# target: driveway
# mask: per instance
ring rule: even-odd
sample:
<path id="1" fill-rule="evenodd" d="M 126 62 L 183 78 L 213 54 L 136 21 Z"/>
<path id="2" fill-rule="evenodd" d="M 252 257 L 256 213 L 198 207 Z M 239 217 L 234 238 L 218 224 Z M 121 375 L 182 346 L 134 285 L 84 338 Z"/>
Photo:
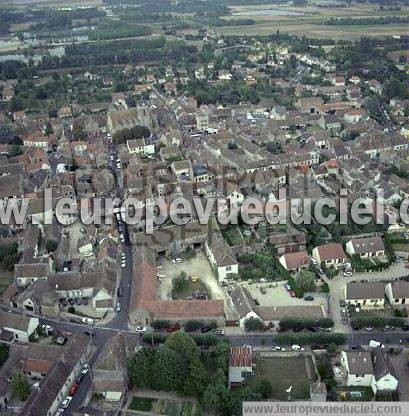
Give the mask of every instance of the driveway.
<path id="1" fill-rule="evenodd" d="M 334 321 L 334 332 L 350 332 L 350 328 L 349 325 L 342 325 L 341 321 L 339 300 L 345 298 L 344 290 L 345 290 L 346 283 L 354 282 L 358 282 L 362 280 L 373 281 L 392 281 L 405 276 L 409 275 L 409 270 L 405 268 L 406 263 L 402 262 L 396 262 L 388 269 L 379 272 L 357 273 L 350 277 L 344 277 L 341 273 L 329 281 L 330 293 L 330 307 L 332 318 Z"/>

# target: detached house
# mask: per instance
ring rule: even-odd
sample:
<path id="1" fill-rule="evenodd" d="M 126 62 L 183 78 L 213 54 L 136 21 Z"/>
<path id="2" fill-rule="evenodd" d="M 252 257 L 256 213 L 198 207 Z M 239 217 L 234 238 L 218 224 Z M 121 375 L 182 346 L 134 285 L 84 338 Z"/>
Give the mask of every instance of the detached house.
<path id="1" fill-rule="evenodd" d="M 312 254 L 314 258 L 319 264 L 324 263 L 328 267 L 332 266 L 338 268 L 342 266 L 346 263 L 347 259 L 343 249 L 342 244 L 334 243 L 324 244 L 313 249 Z"/>
<path id="2" fill-rule="evenodd" d="M 397 390 L 399 382 L 387 352 L 381 348 L 377 348 L 372 351 L 350 351 L 341 353 L 341 362 L 347 373 L 347 378 L 346 382 L 347 386 L 371 387 L 374 394 L 385 392 L 392 392 Z"/>
<path id="3" fill-rule="evenodd" d="M 385 256 L 385 247 L 383 241 L 381 237 L 368 237 L 366 238 L 362 238 L 352 239 L 346 243 L 346 250 L 349 255 L 358 255 L 362 258 L 376 257 Z"/>
<path id="4" fill-rule="evenodd" d="M 398 280 L 400 281 L 396 281 L 388 283 L 385 288 L 386 295 L 388 298 L 392 306 L 409 305 L 409 282 L 402 280 Z"/>
<path id="5" fill-rule="evenodd" d="M 348 305 L 358 306 L 364 309 L 368 309 L 383 308 L 385 301 L 385 288 L 384 283 L 380 282 L 357 282 L 355 283 L 347 283 L 345 290 L 345 300 Z"/>
<path id="6" fill-rule="evenodd" d="M 311 257 L 305 250 L 300 252 L 290 253 L 282 255 L 279 259 L 280 264 L 288 271 L 297 271 L 302 268 L 306 268 L 309 266 Z"/>

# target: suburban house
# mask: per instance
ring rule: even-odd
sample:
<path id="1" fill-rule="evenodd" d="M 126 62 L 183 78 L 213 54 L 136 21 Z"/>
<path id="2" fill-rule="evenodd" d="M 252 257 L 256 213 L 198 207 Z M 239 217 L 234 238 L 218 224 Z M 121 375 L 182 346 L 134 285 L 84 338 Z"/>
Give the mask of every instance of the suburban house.
<path id="1" fill-rule="evenodd" d="M 369 351 L 342 351 L 341 356 L 341 363 L 346 370 L 347 376 L 346 382 L 347 386 L 354 386 L 371 387 L 374 394 L 385 392 L 391 392 L 396 391 L 399 383 L 394 369 L 387 352 L 383 349 L 379 347 Z"/>
<path id="2" fill-rule="evenodd" d="M 385 247 L 383 241 L 381 237 L 367 237 L 365 238 L 360 238 L 352 239 L 346 243 L 346 252 L 350 255 L 358 255 L 362 258 L 375 257 L 385 256 Z"/>
<path id="3" fill-rule="evenodd" d="M 244 380 L 244 376 L 246 373 L 250 375 L 253 371 L 252 360 L 252 346 L 243 346 L 241 347 L 230 347 L 229 366 L 229 385 L 230 387 L 241 384 Z"/>
<path id="4" fill-rule="evenodd" d="M 39 324 L 39 320 L 35 317 L 31 317 L 21 316 L 10 313 L 4 312 L 0 312 L 0 316 L 1 338 L 10 341 L 15 340 L 20 342 L 29 343 L 29 337 L 34 334 Z"/>
<path id="5" fill-rule="evenodd" d="M 369 351 L 341 351 L 341 362 L 342 366 L 346 369 L 347 378 L 346 383 L 347 386 L 363 386 L 367 387 L 371 386 L 374 373 L 371 352 Z"/>
<path id="6" fill-rule="evenodd" d="M 229 275 L 238 275 L 238 263 L 234 255 L 232 250 L 219 233 L 214 232 L 210 235 L 205 244 L 206 252 L 210 262 L 217 272 L 218 277 L 220 281 L 226 280 Z"/>
<path id="7" fill-rule="evenodd" d="M 400 280 L 398 281 L 394 281 L 387 284 L 385 288 L 386 295 L 389 301 L 392 306 L 409 305 L 409 281 Z"/>
<path id="8" fill-rule="evenodd" d="M 331 243 L 323 245 L 313 248 L 312 255 L 319 264 L 324 263 L 326 267 L 332 267 L 338 268 L 342 266 L 346 263 L 347 259 L 343 249 L 342 244 L 336 243 Z"/>
<path id="9" fill-rule="evenodd" d="M 384 283 L 380 282 L 354 282 L 352 283 L 347 283 L 345 287 L 345 300 L 348 305 L 357 306 L 365 309 L 380 308 L 384 308 L 385 298 L 385 288 Z"/>
<path id="10" fill-rule="evenodd" d="M 297 271 L 303 268 L 308 268 L 310 261 L 311 257 L 307 251 L 299 251 L 301 252 L 290 253 L 282 255 L 279 259 L 280 264 L 288 271 Z"/>

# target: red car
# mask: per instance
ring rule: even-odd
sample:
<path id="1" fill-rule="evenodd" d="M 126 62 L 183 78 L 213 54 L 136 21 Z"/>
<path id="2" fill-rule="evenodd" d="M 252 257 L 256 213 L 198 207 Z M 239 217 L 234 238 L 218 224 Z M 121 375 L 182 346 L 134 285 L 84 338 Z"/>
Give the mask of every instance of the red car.
<path id="1" fill-rule="evenodd" d="M 79 387 L 79 385 L 75 383 L 75 384 L 72 385 L 69 391 L 69 395 L 72 396 L 76 393 Z"/>
<path id="2" fill-rule="evenodd" d="M 296 297 L 296 293 L 292 290 L 290 291 L 289 292 L 290 296 L 292 297 Z"/>
<path id="3" fill-rule="evenodd" d="M 177 322 L 176 324 L 172 325 L 167 328 L 167 332 L 174 332 L 180 330 L 180 326 Z"/>

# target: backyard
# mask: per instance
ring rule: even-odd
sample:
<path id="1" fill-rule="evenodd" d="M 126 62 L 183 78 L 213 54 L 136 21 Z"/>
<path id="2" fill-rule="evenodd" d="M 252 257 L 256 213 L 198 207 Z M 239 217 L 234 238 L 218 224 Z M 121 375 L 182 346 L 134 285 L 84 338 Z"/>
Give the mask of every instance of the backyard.
<path id="1" fill-rule="evenodd" d="M 180 300 L 207 297 L 205 298 L 210 298 L 209 292 L 207 288 L 203 282 L 199 280 L 198 276 L 192 276 L 188 277 L 185 273 L 182 272 L 181 275 L 173 279 L 173 283 L 172 298 L 175 300 Z"/>
<path id="2" fill-rule="evenodd" d="M 165 415 L 176 416 L 191 416 L 196 414 L 196 405 L 189 401 L 183 401 L 168 399 L 160 399 L 145 397 L 133 397 L 131 402 L 128 408 L 135 411 L 148 412 Z"/>
<path id="3" fill-rule="evenodd" d="M 302 357 L 260 357 L 255 371 L 255 375 L 248 378 L 247 382 L 250 387 L 255 385 L 261 380 L 266 379 L 272 384 L 272 394 L 271 399 L 278 400 L 288 400 L 289 395 L 286 391 L 292 385 L 290 400 L 306 400 L 310 397 L 309 393 L 310 383 L 307 373 L 306 362 L 306 358 Z"/>

